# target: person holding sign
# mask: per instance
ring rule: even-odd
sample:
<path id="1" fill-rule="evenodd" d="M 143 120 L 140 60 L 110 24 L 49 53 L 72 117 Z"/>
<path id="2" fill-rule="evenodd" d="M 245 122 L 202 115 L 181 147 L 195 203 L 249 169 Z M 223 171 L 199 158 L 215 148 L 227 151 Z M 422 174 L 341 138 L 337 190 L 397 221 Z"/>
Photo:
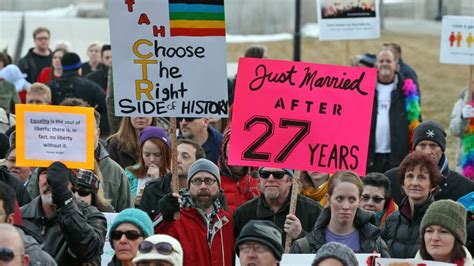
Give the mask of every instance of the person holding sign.
<path id="1" fill-rule="evenodd" d="M 363 191 L 363 184 L 360 178 L 356 173 L 349 171 L 338 171 L 331 179 L 329 183 L 328 194 L 328 206 L 323 211 L 312 231 L 303 238 L 295 241 L 290 249 L 290 253 L 316 253 L 326 242 L 338 242 L 346 245 L 356 253 L 380 253 L 382 257 L 390 257 L 387 246 L 380 236 L 380 229 L 372 223 L 374 220 L 374 214 L 359 207 L 361 198 Z"/>
<path id="2" fill-rule="evenodd" d="M 458 266 L 469 266 L 474 265 L 472 256 L 465 246 L 467 238 L 466 225 L 466 211 L 462 205 L 451 200 L 439 200 L 430 205 L 421 222 L 421 244 L 420 249 L 417 253 L 415 259 L 422 259 L 456 264 Z"/>
<path id="3" fill-rule="evenodd" d="M 171 165 L 171 157 L 170 142 L 168 138 L 168 134 L 165 129 L 158 127 L 151 126 L 144 129 L 140 134 L 140 151 L 141 155 L 139 159 L 139 163 L 126 169 L 126 173 L 129 180 L 132 197 L 135 197 L 135 205 L 139 206 L 145 185 L 150 181 L 162 177 L 170 171 Z"/>
<path id="4" fill-rule="evenodd" d="M 90 206 L 84 202 L 76 200 L 71 190 L 77 183 L 77 177 L 75 173 L 60 162 L 54 162 L 47 168 L 40 168 L 39 173 L 39 185 L 40 195 L 21 208 L 25 233 L 34 237 L 43 248 L 43 250 L 49 253 L 59 265 L 77 265 L 83 263 L 100 263 L 100 258 L 105 240 L 107 228 L 107 222 L 104 215 L 95 208 Z"/>
<path id="5" fill-rule="evenodd" d="M 245 203 L 235 210 L 233 215 L 234 221 L 234 236 L 238 237 L 243 227 L 251 220 L 267 220 L 271 221 L 283 231 L 281 242 L 284 245 L 287 233 L 293 240 L 298 239 L 306 235 L 313 227 L 321 213 L 322 209 L 321 205 L 316 201 L 298 194 L 295 214 L 289 214 L 292 185 L 292 180 L 294 177 L 294 171 L 289 169 L 264 167 L 259 168 L 259 185 L 262 190 L 262 194 L 258 197 Z"/>
<path id="6" fill-rule="evenodd" d="M 419 124 L 420 114 L 419 97 L 415 83 L 410 79 L 405 79 L 399 74 L 395 57 L 390 50 L 384 49 L 378 53 L 375 65 L 377 69 L 377 80 L 370 134 L 367 172 L 377 172 L 382 173 L 394 167 L 397 167 L 403 159 L 409 152 L 414 128 Z"/>
<path id="7" fill-rule="evenodd" d="M 405 195 L 406 195 L 399 206 L 399 210 L 393 213 L 387 218 L 382 233 L 382 237 L 388 244 L 392 257 L 397 258 L 413 258 L 420 246 L 421 237 L 419 233 L 421 221 L 427 210 L 430 205 L 434 200 L 433 194 L 436 190 L 442 176 L 435 162 L 426 153 L 419 151 L 414 151 L 405 158 L 402 162 L 399 169 L 399 183 L 403 189 Z"/>
<path id="8" fill-rule="evenodd" d="M 221 185 L 221 180 L 218 167 L 210 161 L 204 158 L 196 161 L 192 164 L 188 172 L 187 179 L 189 190 L 189 196 L 170 193 L 161 199 L 159 203 L 161 212 L 155 229 L 155 233 L 160 234 L 167 234 L 177 239 L 183 247 L 184 255 L 184 265 L 206 265 L 231 266 L 234 253 L 234 241 L 232 217 L 223 209 L 218 198 Z M 174 214 L 179 211 L 179 218 L 174 221 Z"/>

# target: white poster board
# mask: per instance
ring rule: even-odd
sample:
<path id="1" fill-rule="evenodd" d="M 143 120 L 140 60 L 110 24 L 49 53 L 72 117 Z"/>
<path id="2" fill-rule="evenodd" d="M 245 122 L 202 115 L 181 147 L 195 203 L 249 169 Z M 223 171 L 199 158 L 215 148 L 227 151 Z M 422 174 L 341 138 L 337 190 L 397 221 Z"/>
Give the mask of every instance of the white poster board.
<path id="1" fill-rule="evenodd" d="M 283 254 L 282 259 L 280 263 L 281 266 L 305 266 L 312 265 L 312 263 L 315 257 L 315 254 Z M 372 265 L 367 265 L 367 260 L 369 256 L 380 256 L 380 254 L 355 254 L 360 266 L 370 266 Z M 237 255 L 236 257 L 236 266 L 240 266 L 240 261 Z"/>
<path id="2" fill-rule="evenodd" d="M 427 266 L 456 266 L 456 264 L 447 263 L 432 261 L 425 260 L 407 259 L 398 259 L 380 258 L 376 258 L 376 265 L 379 266 L 422 266 L 420 265 Z"/>
<path id="3" fill-rule="evenodd" d="M 317 0 L 317 13 L 320 30 L 320 40 L 345 40 L 368 39 L 380 38 L 380 16 L 378 0 Z"/>
<path id="4" fill-rule="evenodd" d="M 205 0 L 181 1 L 177 4 L 164 0 L 121 1 L 109 0 L 110 28 L 113 51 L 113 68 L 115 111 L 116 116 L 185 117 L 226 117 L 228 112 L 226 52 L 224 8 L 223 0 Z"/>
<path id="5" fill-rule="evenodd" d="M 115 219 L 118 215 L 118 213 L 111 213 L 103 212 L 104 215 L 107 221 L 107 233 L 102 255 L 101 258 L 101 265 L 103 266 L 107 266 L 107 265 L 112 259 L 115 254 L 115 250 L 111 247 L 109 237 L 109 231 L 111 226 Z"/>
<path id="6" fill-rule="evenodd" d="M 442 23 L 442 28 L 440 44 L 440 63 L 455 64 L 474 65 L 474 17 L 464 16 L 443 16 Z"/>

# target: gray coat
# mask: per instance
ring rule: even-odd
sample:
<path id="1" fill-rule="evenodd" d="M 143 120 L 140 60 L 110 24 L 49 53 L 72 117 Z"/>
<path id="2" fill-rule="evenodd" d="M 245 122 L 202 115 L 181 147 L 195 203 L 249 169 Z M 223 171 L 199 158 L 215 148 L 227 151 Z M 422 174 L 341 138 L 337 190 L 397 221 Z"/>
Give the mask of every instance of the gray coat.
<path id="1" fill-rule="evenodd" d="M 453 107 L 450 118 L 450 123 L 449 128 L 452 135 L 458 138 L 457 152 L 456 169 L 457 172 L 462 173 L 461 162 L 463 155 L 463 150 L 464 150 L 462 141 L 465 132 L 470 121 L 470 119 L 463 119 L 461 116 L 462 110 L 466 103 L 467 97 L 466 89 L 464 89 L 456 102 Z"/>

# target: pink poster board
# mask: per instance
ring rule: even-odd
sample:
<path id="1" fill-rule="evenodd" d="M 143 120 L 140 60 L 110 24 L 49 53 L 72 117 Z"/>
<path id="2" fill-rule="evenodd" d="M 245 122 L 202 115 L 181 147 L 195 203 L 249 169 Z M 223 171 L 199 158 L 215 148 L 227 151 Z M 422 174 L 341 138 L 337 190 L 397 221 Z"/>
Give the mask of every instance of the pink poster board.
<path id="1" fill-rule="evenodd" d="M 309 170 L 333 173 L 339 170 L 352 170 L 361 175 L 365 174 L 372 110 L 376 80 L 376 69 L 339 66 L 277 60 L 267 60 L 248 58 L 240 58 L 239 63 L 232 119 L 232 133 L 229 146 L 229 164 L 234 165 L 263 166 L 301 170 Z"/>

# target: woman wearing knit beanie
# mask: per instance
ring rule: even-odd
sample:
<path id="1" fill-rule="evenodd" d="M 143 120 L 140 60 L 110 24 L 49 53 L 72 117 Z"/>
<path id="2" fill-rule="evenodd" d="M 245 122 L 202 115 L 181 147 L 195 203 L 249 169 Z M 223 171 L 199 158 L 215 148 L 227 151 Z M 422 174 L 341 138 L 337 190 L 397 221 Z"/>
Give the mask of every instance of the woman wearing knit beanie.
<path id="1" fill-rule="evenodd" d="M 464 247 L 467 238 L 466 227 L 466 211 L 462 205 L 451 200 L 440 200 L 431 204 L 423 218 L 420 226 L 421 238 L 421 246 L 415 258 L 456 264 L 458 266 L 474 266 L 472 257 L 468 250 Z"/>
<path id="2" fill-rule="evenodd" d="M 347 266 L 358 265 L 358 262 L 354 253 L 348 246 L 335 242 L 330 242 L 323 245 L 317 252 L 313 262 L 311 266 L 326 266 L 330 265 L 332 266 L 336 265 Z"/>
<path id="3" fill-rule="evenodd" d="M 139 140 L 140 142 L 140 154 L 139 163 L 135 165 L 126 168 L 125 172 L 129 180 L 132 198 L 134 198 L 135 206 L 139 206 L 145 186 L 148 182 L 164 176 L 171 170 L 171 145 L 169 140 L 167 131 L 162 127 L 149 126 L 141 131 Z"/>
<path id="4" fill-rule="evenodd" d="M 108 266 L 133 266 L 132 260 L 136 256 L 140 243 L 146 238 L 153 235 L 153 228 L 152 221 L 146 213 L 138 209 L 129 208 L 120 212 L 112 224 L 109 231 L 109 240 L 113 249 L 115 250 L 115 255 L 109 263 Z"/>

